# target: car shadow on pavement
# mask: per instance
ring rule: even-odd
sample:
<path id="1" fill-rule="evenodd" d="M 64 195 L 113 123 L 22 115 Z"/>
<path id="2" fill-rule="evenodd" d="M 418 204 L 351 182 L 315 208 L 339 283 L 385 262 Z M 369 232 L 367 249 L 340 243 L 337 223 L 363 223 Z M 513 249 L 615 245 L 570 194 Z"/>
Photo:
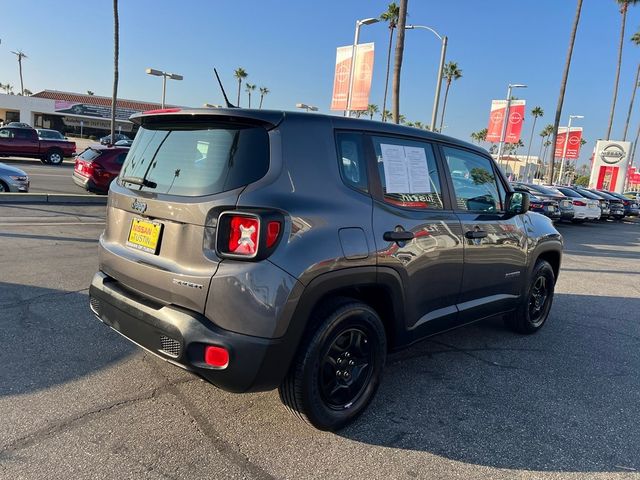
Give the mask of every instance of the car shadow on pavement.
<path id="1" fill-rule="evenodd" d="M 434 337 L 389 358 L 378 394 L 361 419 L 338 434 L 368 444 L 426 452 L 461 462 L 500 468 L 547 471 L 600 472 L 627 472 L 640 470 L 640 325 L 638 318 L 640 299 L 581 295 L 556 294 L 551 316 L 544 329 L 532 337 L 517 335 L 504 328 L 500 319 L 493 319 Z"/>
<path id="2" fill-rule="evenodd" d="M 135 347 L 127 342 L 114 342 L 110 330 L 99 322 L 90 311 L 87 290 L 73 292 L 0 282 L 0 380 L 0 396 L 26 394 L 69 382 L 111 365 L 134 352 Z"/>

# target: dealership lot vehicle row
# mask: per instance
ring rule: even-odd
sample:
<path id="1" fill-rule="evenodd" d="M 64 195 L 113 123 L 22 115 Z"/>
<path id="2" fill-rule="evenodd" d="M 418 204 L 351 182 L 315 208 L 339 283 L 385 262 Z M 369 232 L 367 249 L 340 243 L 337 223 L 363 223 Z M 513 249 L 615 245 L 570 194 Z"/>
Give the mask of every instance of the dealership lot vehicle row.
<path id="1" fill-rule="evenodd" d="M 567 247 L 548 326 L 535 337 L 525 338 L 508 333 L 496 319 L 429 339 L 389 358 L 379 394 L 359 422 L 336 434 L 315 431 L 295 421 L 280 407 L 276 392 L 241 395 L 228 394 L 143 352 L 95 320 L 88 307 L 87 286 L 96 267 L 95 247 L 103 226 L 90 224 L 104 216 L 104 207 L 1 206 L 0 215 L 17 219 L 50 217 L 56 225 L 0 226 L 0 339 L 5 347 L 0 353 L 3 370 L 0 398 L 4 429 L 0 429 L 0 476 L 11 478 L 68 478 L 145 477 L 152 478 L 337 478 L 448 478 L 636 479 L 640 470 L 638 391 L 640 329 L 634 319 L 640 307 L 637 264 L 640 253 L 640 223 L 636 220 L 624 223 L 559 225 Z M 38 269 L 21 268 L 28 263 Z"/>

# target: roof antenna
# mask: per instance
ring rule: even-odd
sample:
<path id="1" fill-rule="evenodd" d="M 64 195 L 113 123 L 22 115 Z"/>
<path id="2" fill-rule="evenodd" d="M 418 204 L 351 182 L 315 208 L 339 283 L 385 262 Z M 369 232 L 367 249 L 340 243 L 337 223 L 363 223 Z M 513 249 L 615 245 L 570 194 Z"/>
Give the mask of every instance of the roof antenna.
<path id="1" fill-rule="evenodd" d="M 220 87 L 223 94 L 224 98 L 227 108 L 240 108 L 230 103 L 227 96 L 223 86 L 216 69 L 214 67 L 214 72 Z"/>

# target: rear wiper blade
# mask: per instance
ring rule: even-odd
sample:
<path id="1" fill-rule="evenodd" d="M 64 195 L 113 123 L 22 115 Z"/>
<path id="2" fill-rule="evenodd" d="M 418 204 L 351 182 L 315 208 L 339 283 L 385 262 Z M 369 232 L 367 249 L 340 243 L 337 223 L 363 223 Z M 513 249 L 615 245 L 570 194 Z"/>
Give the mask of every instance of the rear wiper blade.
<path id="1" fill-rule="evenodd" d="M 126 176 L 124 177 L 120 177 L 120 181 L 128 183 L 143 186 L 153 189 L 157 187 L 157 183 L 146 179 L 141 177 L 130 177 Z"/>

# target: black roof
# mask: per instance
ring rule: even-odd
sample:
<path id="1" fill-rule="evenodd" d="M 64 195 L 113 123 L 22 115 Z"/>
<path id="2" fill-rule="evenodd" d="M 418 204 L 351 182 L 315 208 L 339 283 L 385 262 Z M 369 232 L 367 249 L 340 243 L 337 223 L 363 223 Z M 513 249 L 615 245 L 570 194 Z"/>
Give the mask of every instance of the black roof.
<path id="1" fill-rule="evenodd" d="M 217 117 L 243 119 L 260 122 L 274 127 L 285 120 L 318 121 L 322 120 L 331 122 L 335 128 L 343 129 L 362 130 L 376 133 L 402 135 L 422 138 L 428 140 L 435 140 L 468 148 L 487 155 L 487 151 L 479 146 L 448 136 L 412 127 L 397 124 L 366 119 L 360 119 L 308 112 L 233 108 L 171 108 L 162 110 L 154 110 L 132 115 L 129 119 L 136 124 L 143 125 L 147 119 L 158 119 L 162 117 L 175 117 L 180 120 L 196 117 Z"/>

